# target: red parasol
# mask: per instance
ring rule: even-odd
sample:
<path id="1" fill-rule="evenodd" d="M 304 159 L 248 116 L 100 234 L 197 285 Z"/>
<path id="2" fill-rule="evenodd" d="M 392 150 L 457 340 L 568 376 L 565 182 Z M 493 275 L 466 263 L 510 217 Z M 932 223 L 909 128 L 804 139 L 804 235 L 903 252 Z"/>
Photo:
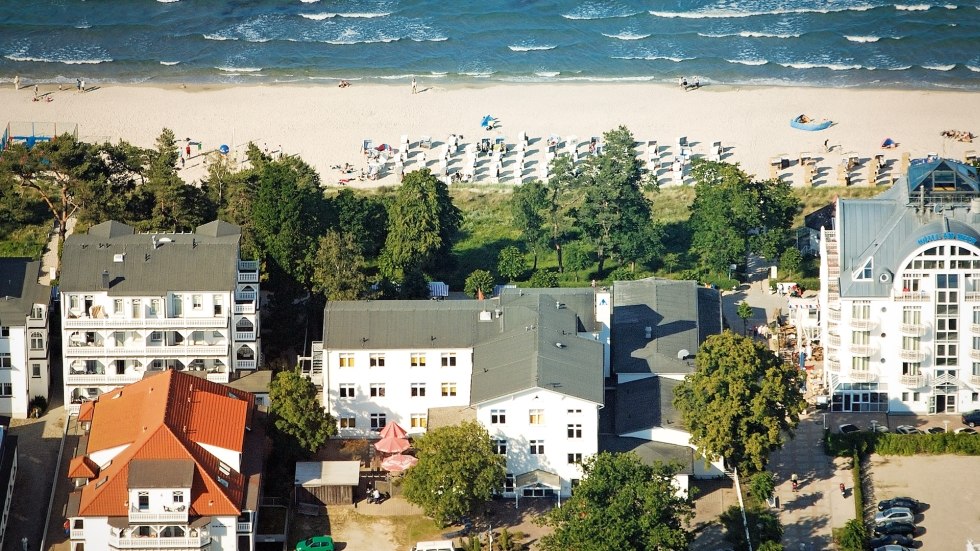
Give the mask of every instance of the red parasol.
<path id="1" fill-rule="evenodd" d="M 406 438 L 407 434 L 405 430 L 396 423 L 392 422 L 385 425 L 380 432 L 381 439 L 392 437 L 399 438 Z"/>
<path id="2" fill-rule="evenodd" d="M 411 446 L 410 442 L 404 438 L 386 437 L 375 443 L 375 448 L 379 451 L 385 453 L 391 453 L 396 454 L 404 451 L 410 448 Z"/>
<path id="3" fill-rule="evenodd" d="M 417 464 L 418 459 L 412 456 L 400 454 L 396 454 L 385 459 L 382 463 L 382 468 L 390 472 L 402 472 Z"/>

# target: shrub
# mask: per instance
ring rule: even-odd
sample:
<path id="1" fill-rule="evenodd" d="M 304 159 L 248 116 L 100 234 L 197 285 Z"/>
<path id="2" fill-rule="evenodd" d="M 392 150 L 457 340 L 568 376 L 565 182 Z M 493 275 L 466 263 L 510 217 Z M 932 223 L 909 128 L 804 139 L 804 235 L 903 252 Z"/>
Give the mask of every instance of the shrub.
<path id="1" fill-rule="evenodd" d="M 861 469 L 860 456 L 856 451 L 853 456 L 854 465 L 852 470 L 853 482 L 853 487 L 852 494 L 855 510 L 855 518 L 863 523 L 863 491 Z"/>
<path id="2" fill-rule="evenodd" d="M 818 291 L 820 288 L 820 283 L 819 278 L 799 278 L 796 282 L 802 290 L 809 290 Z"/>
<path id="3" fill-rule="evenodd" d="M 867 545 L 868 533 L 863 520 L 859 519 L 852 519 L 847 522 L 843 528 L 835 531 L 835 539 L 838 545 L 839 551 L 863 551 Z"/>

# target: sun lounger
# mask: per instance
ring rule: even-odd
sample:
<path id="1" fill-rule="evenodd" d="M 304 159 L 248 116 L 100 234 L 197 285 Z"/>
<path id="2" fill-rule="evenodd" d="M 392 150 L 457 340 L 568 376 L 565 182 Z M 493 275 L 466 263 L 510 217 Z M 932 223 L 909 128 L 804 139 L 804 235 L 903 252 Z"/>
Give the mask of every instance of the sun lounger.
<path id="1" fill-rule="evenodd" d="M 419 147 L 422 148 L 427 149 L 431 148 L 432 142 L 431 137 L 429 136 L 423 136 L 420 138 Z"/>
<path id="2" fill-rule="evenodd" d="M 399 142 L 401 147 L 406 148 L 406 149 L 410 147 L 410 143 L 408 135 L 407 134 L 405 135 L 401 135 L 400 142 Z"/>

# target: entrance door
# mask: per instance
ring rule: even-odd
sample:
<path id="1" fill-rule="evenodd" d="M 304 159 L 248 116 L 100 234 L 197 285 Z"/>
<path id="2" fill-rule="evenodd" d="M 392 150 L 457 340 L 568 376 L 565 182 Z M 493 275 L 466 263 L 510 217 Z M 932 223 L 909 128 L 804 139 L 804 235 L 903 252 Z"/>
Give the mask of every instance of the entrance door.
<path id="1" fill-rule="evenodd" d="M 945 411 L 946 407 L 946 395 L 936 394 L 934 401 L 934 405 L 930 409 L 930 413 L 941 413 Z"/>

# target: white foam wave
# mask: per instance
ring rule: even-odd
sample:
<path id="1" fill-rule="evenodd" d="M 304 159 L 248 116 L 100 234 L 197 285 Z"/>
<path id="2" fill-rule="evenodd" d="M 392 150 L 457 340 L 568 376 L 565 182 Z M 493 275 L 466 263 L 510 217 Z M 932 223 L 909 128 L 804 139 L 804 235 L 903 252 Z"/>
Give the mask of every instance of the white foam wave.
<path id="1" fill-rule="evenodd" d="M 390 12 L 373 12 L 351 13 L 326 13 L 307 14 L 305 13 L 298 14 L 304 18 L 314 20 L 324 20 L 334 18 L 373 18 L 384 17 L 390 15 Z"/>
<path id="2" fill-rule="evenodd" d="M 913 67 L 910 65 L 904 65 L 906 66 L 892 67 L 888 68 L 885 70 L 894 71 L 899 71 L 911 69 Z"/>
<path id="3" fill-rule="evenodd" d="M 849 41 L 861 43 L 873 43 L 879 41 L 882 37 L 874 36 L 852 36 L 846 35 L 843 37 Z"/>
<path id="4" fill-rule="evenodd" d="M 319 1 L 320 0 L 301 0 L 301 2 L 306 3 L 315 3 Z"/>
<path id="5" fill-rule="evenodd" d="M 239 73 L 251 73 L 258 72 L 262 71 L 262 68 L 250 67 L 241 67 L 223 66 L 219 66 L 214 68 L 224 72 Z"/>
<path id="6" fill-rule="evenodd" d="M 412 74 L 402 74 L 400 75 L 391 75 L 379 76 L 378 78 L 385 80 L 395 80 L 410 79 L 415 76 Z"/>
<path id="7" fill-rule="evenodd" d="M 769 63 L 769 61 L 764 59 L 757 60 L 751 59 L 747 60 L 733 59 L 726 59 L 727 62 L 732 63 L 745 65 L 752 66 L 758 66 L 765 65 Z"/>
<path id="8" fill-rule="evenodd" d="M 760 32 L 746 31 L 742 31 L 737 34 L 741 37 L 756 38 L 780 38 L 784 39 L 791 38 L 797 38 L 801 36 L 800 34 L 781 34 Z"/>
<path id="9" fill-rule="evenodd" d="M 677 63 L 697 59 L 695 58 L 690 58 L 669 56 L 649 55 L 644 56 L 611 56 L 612 59 L 635 60 L 655 61 L 659 60 L 670 61 Z"/>
<path id="10" fill-rule="evenodd" d="M 838 64 L 828 63 L 824 64 L 820 63 L 779 63 L 779 65 L 790 68 L 799 69 L 808 69 L 823 68 L 837 71 L 861 69 L 862 65 L 844 64 Z"/>
<path id="11" fill-rule="evenodd" d="M 936 64 L 938 65 L 922 65 L 922 68 L 930 70 L 941 71 L 946 72 L 944 71 L 949 71 L 955 68 L 956 64 L 940 64 L 942 65 Z"/>
<path id="12" fill-rule="evenodd" d="M 906 11 L 925 11 L 929 10 L 932 6 L 927 4 L 914 4 L 910 5 L 896 4 L 895 7 L 897 10 Z"/>
<path id="13" fill-rule="evenodd" d="M 487 78 L 495 74 L 495 71 L 462 71 L 457 74 L 464 76 L 467 76 L 479 78 Z"/>
<path id="14" fill-rule="evenodd" d="M 160 61 L 159 63 L 162 65 L 169 66 L 179 65 L 180 61 Z"/>
<path id="15" fill-rule="evenodd" d="M 561 75 L 560 71 L 536 71 L 534 74 L 540 77 L 552 78 Z"/>
<path id="16" fill-rule="evenodd" d="M 980 66 L 966 65 L 965 66 L 971 71 L 976 72 L 980 72 Z"/>
<path id="17" fill-rule="evenodd" d="M 647 13 L 651 15 L 664 18 L 687 18 L 691 19 L 714 18 L 738 18 L 758 16 L 812 13 L 819 13 L 824 14 L 829 13 L 851 11 L 866 11 L 872 9 L 873 5 L 859 5 L 855 6 L 824 8 L 780 8 L 763 11 L 744 11 L 720 9 L 699 11 L 677 12 L 652 10 Z"/>
<path id="18" fill-rule="evenodd" d="M 173 3 L 181 1 L 179 0 L 156 0 L 157 2 L 164 3 Z"/>
<path id="19" fill-rule="evenodd" d="M 234 37 L 230 37 L 222 35 L 214 34 L 204 34 L 203 37 L 208 40 L 223 41 L 233 40 L 231 41 L 238 40 L 238 39 Z"/>
<path id="20" fill-rule="evenodd" d="M 442 71 L 431 71 L 429 76 L 438 77 L 444 77 L 448 75 L 448 72 Z"/>
<path id="21" fill-rule="evenodd" d="M 954 10 L 958 8 L 958 6 L 953 4 L 945 4 L 943 7 L 949 10 Z"/>
<path id="22" fill-rule="evenodd" d="M 602 19 L 625 18 L 632 17 L 641 14 L 643 11 L 613 11 L 606 8 L 601 2 L 597 4 L 585 4 L 573 12 L 562 14 L 562 17 L 571 20 L 593 20 Z"/>
<path id="23" fill-rule="evenodd" d="M 543 51 L 555 49 L 558 46 L 554 45 L 509 45 L 508 47 L 511 51 L 518 52 L 539 51 Z"/>
<path id="24" fill-rule="evenodd" d="M 565 81 L 577 81 L 600 82 L 646 82 L 655 80 L 659 77 L 653 76 L 643 76 L 621 77 L 593 77 L 577 76 L 575 77 L 563 77 L 558 80 Z"/>
<path id="25" fill-rule="evenodd" d="M 91 25 L 86 23 L 82 23 L 75 26 L 76 29 L 86 29 L 91 28 Z"/>
<path id="26" fill-rule="evenodd" d="M 641 40 L 647 38 L 651 36 L 651 34 L 639 34 L 627 32 L 613 34 L 601 33 L 606 37 L 629 41 L 637 40 Z"/>
<path id="27" fill-rule="evenodd" d="M 20 54 L 11 54 L 3 56 L 11 61 L 26 62 L 53 63 L 59 63 L 71 65 L 108 63 L 114 61 L 110 58 L 94 59 L 57 59 L 41 57 L 33 57 Z"/>

